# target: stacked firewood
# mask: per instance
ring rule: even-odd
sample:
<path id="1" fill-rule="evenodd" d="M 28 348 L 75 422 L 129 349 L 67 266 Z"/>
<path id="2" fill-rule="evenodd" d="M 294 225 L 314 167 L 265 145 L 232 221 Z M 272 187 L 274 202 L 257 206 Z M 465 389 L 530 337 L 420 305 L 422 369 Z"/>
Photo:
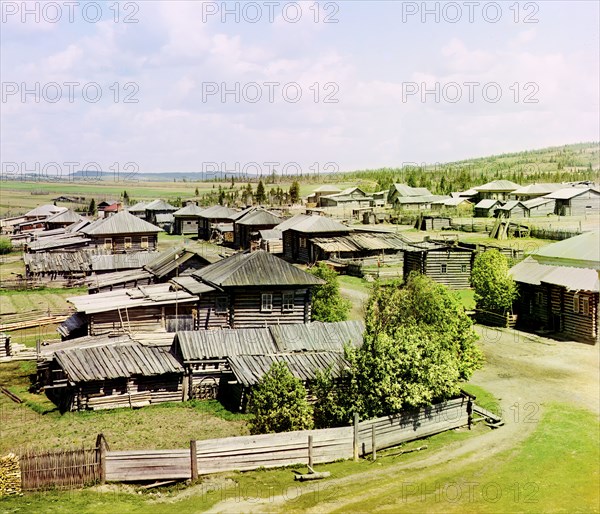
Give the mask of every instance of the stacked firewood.
<path id="1" fill-rule="evenodd" d="M 19 459 L 17 455 L 11 453 L 5 456 L 0 457 L 0 497 L 21 493 L 21 477 Z"/>

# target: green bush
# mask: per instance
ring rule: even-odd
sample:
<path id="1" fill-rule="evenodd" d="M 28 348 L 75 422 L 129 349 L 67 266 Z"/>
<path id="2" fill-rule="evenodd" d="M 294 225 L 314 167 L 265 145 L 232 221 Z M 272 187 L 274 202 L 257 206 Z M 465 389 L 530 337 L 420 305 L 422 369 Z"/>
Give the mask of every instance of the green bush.
<path id="1" fill-rule="evenodd" d="M 12 245 L 11 241 L 7 238 L 3 237 L 0 237 L 0 255 L 9 254 L 12 250 Z"/>

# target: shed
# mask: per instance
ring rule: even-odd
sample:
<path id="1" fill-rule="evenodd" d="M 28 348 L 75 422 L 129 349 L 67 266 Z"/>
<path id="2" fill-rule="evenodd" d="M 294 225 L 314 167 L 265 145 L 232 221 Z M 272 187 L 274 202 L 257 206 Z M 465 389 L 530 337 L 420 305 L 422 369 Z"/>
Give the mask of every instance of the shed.
<path id="1" fill-rule="evenodd" d="M 318 206 L 323 207 L 333 207 L 343 205 L 343 206 L 360 207 L 362 206 L 367 207 L 371 204 L 373 197 L 358 187 L 350 187 L 338 193 L 327 195 L 323 195 L 319 197 Z"/>
<path id="2" fill-rule="evenodd" d="M 475 205 L 474 210 L 474 217 L 492 217 L 498 207 L 502 206 L 502 204 L 499 200 L 491 199 L 485 199 L 480 201 Z"/>
<path id="3" fill-rule="evenodd" d="M 221 231 L 221 233 L 230 233 L 231 235 L 229 242 L 233 243 L 233 224 L 231 218 L 232 215 L 236 214 L 239 210 L 217 205 L 204 210 L 199 214 L 198 225 L 198 239 L 211 240 L 216 234 L 215 230 L 217 224 L 228 224 L 231 228 L 231 232 L 227 231 Z M 225 238 L 226 242 L 229 238 Z"/>
<path id="4" fill-rule="evenodd" d="M 203 210 L 203 209 L 192 202 L 184 207 L 174 212 L 173 216 L 175 220 L 174 233 L 182 235 L 191 235 L 198 236 L 198 224 L 199 216 Z"/>
<path id="5" fill-rule="evenodd" d="M 57 228 L 63 228 L 78 222 L 84 218 L 70 209 L 54 214 L 45 219 L 46 229 L 51 230 Z"/>
<path id="6" fill-rule="evenodd" d="M 555 200 L 555 214 L 562 216 L 585 216 L 589 215 L 598 217 L 600 214 L 600 190 L 590 187 L 583 188 L 577 187 L 570 187 L 561 189 L 545 196 L 545 198 Z"/>
<path id="7" fill-rule="evenodd" d="M 555 201 L 552 199 L 543 197 L 539 197 L 524 201 L 522 203 L 526 210 L 526 215 L 529 217 L 547 216 L 554 213 L 555 205 Z"/>
<path id="8" fill-rule="evenodd" d="M 238 248 L 247 249 L 251 247 L 251 242 L 256 241 L 258 246 L 259 235 L 259 231 L 271 229 L 283 222 L 280 217 L 264 209 L 258 208 L 234 220 L 234 245 Z"/>
<path id="9" fill-rule="evenodd" d="M 149 203 L 145 207 L 145 220 L 162 228 L 161 224 L 169 224 L 173 222 L 172 214 L 180 209 L 161 199 L 156 199 Z"/>
<path id="10" fill-rule="evenodd" d="M 528 210 L 526 206 L 522 202 L 515 200 L 511 200 L 502 205 L 497 207 L 493 215 L 497 217 L 510 218 L 523 218 L 527 216 Z"/>

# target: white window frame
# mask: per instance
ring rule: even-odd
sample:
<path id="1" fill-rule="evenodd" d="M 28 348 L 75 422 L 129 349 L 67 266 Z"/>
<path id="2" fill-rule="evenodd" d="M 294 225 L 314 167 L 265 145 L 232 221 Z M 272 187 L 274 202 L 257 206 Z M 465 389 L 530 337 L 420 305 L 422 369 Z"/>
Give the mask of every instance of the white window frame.
<path id="1" fill-rule="evenodd" d="M 113 243 L 112 238 L 104 238 L 104 249 L 112 249 L 113 245 Z"/>
<path id="2" fill-rule="evenodd" d="M 299 237 L 299 248 L 307 248 L 307 238 L 305 237 Z"/>
<path id="3" fill-rule="evenodd" d="M 461 272 L 465 273 L 466 271 L 467 273 L 467 265 L 465 264 L 461 264 Z"/>
<path id="4" fill-rule="evenodd" d="M 441 273 L 443 274 L 447 274 L 447 264 L 441 264 Z"/>
<path id="5" fill-rule="evenodd" d="M 573 312 L 575 313 L 579 313 L 580 307 L 580 301 L 579 294 L 575 294 L 573 297 Z"/>
<path id="6" fill-rule="evenodd" d="M 287 291 L 282 293 L 282 312 L 291 312 L 294 310 L 295 296 L 294 291 Z"/>
<path id="7" fill-rule="evenodd" d="M 580 301 L 581 309 L 581 313 L 584 315 L 589 315 L 590 311 L 590 305 L 589 298 L 585 296 L 583 297 L 582 297 Z"/>
<path id="8" fill-rule="evenodd" d="M 260 311 L 263 312 L 272 312 L 273 308 L 273 294 L 271 293 L 262 293 L 261 296 L 261 304 Z"/>
<path id="9" fill-rule="evenodd" d="M 132 248 L 132 237 L 125 237 L 124 240 L 124 247 L 125 249 Z"/>
<path id="10" fill-rule="evenodd" d="M 141 242 L 140 244 L 141 248 L 149 248 L 149 240 L 148 236 L 142 236 L 141 238 Z"/>

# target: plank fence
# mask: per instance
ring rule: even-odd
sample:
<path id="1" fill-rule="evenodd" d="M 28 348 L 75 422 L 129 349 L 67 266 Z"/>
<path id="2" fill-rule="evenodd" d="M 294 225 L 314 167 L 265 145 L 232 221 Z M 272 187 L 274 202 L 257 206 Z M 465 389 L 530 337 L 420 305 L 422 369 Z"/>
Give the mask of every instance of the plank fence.
<path id="1" fill-rule="evenodd" d="M 311 459 L 316 465 L 371 454 L 374 437 L 376 450 L 388 448 L 413 440 L 467 425 L 469 421 L 468 398 L 459 398 L 399 415 L 358 422 L 355 426 L 260 435 L 223 438 L 199 441 L 191 441 L 189 450 L 110 451 L 106 453 L 106 481 L 134 481 L 180 479 L 195 478 L 200 475 L 229 471 L 244 471 L 306 463 Z M 309 435 L 313 444 L 309 445 Z M 309 458 L 309 446 L 312 450 Z"/>
<path id="2" fill-rule="evenodd" d="M 508 313 L 502 314 L 479 309 L 475 309 L 475 319 L 477 323 L 488 326 L 495 327 L 509 328 L 514 329 L 517 322 L 517 315 Z"/>

